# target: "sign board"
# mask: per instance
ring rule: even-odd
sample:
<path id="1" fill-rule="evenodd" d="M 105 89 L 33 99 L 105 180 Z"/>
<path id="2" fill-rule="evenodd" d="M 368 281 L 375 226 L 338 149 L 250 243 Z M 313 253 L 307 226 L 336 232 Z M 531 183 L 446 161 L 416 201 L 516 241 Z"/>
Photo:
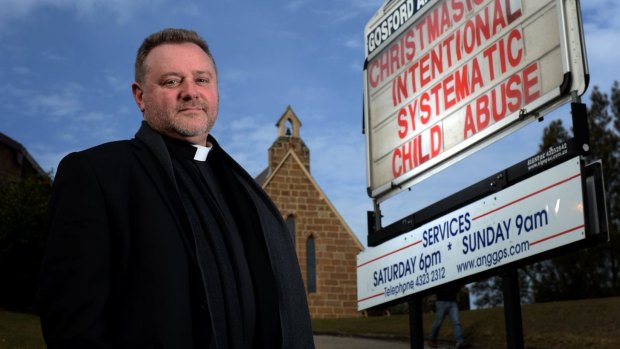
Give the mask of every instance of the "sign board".
<path id="1" fill-rule="evenodd" d="M 583 173 L 579 157 L 575 157 L 554 167 L 522 181 L 494 194 L 476 201 L 373 248 L 368 248 L 357 256 L 358 307 L 359 311 L 453 281 L 486 271 L 585 239 L 585 218 L 583 192 Z"/>
<path id="2" fill-rule="evenodd" d="M 587 87 L 587 68 L 578 0 L 402 0 L 389 2 L 377 12 L 365 28 L 366 60 L 364 78 L 365 103 L 364 108 L 369 196 L 382 201 L 487 144 L 513 131 L 570 99 L 572 94 L 582 95 Z"/>

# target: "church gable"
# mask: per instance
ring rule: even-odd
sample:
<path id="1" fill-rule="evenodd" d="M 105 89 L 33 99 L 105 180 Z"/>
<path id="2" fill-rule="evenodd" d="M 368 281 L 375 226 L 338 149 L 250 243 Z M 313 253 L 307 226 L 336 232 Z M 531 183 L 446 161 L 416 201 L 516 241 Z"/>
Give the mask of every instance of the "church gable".
<path id="1" fill-rule="evenodd" d="M 358 315 L 357 308 L 357 300 L 355 264 L 357 254 L 363 249 L 362 245 L 316 183 L 299 158 L 293 151 L 289 151 L 266 180 L 263 187 L 279 208 L 282 215 L 287 222 L 294 222 L 294 238 L 297 254 L 307 291 L 310 310 L 313 317 L 338 317 Z"/>
<path id="2" fill-rule="evenodd" d="M 281 188 L 280 193 L 284 196 L 290 195 L 294 198 L 301 199 L 305 199 L 303 201 L 311 196 L 316 196 L 317 200 L 324 205 L 338 221 L 354 241 L 361 251 L 363 246 L 355 234 L 351 230 L 346 222 L 331 203 L 318 184 L 307 170 L 302 162 L 295 153 L 289 152 L 283 159 L 271 175 L 265 179 L 262 185 L 265 190 L 269 192 L 279 187 Z M 299 184 L 303 182 L 303 187 Z"/>

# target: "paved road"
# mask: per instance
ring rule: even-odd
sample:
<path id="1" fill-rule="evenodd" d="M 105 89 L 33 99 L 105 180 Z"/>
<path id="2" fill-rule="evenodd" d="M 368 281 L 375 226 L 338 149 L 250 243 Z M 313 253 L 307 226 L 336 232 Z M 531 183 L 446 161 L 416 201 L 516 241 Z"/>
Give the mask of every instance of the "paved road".
<path id="1" fill-rule="evenodd" d="M 315 335 L 314 337 L 316 349 L 392 349 L 410 349 L 410 344 L 407 342 L 392 340 L 371 339 L 354 337 L 344 337 L 324 335 Z"/>

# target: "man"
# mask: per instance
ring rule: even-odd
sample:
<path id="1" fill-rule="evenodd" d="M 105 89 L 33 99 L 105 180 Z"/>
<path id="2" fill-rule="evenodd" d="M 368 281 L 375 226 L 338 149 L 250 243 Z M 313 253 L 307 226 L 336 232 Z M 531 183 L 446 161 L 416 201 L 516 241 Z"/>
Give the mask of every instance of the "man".
<path id="1" fill-rule="evenodd" d="M 50 202 L 47 245 L 42 268 L 39 301 L 42 329 L 49 348 L 309 348 L 314 347 L 305 294 L 293 245 L 279 212 L 263 191 L 241 167 L 221 149 L 209 132 L 216 120 L 219 102 L 216 66 L 206 42 L 194 32 L 181 29 L 165 29 L 146 38 L 137 54 L 132 92 L 144 120 L 134 139 L 109 143 L 66 156 L 59 165 Z"/>
<path id="2" fill-rule="evenodd" d="M 436 310 L 435 319 L 432 325 L 429 342 L 429 346 L 432 348 L 437 348 L 437 340 L 440 328 L 446 315 L 449 316 L 453 326 L 453 334 L 456 341 L 456 348 L 465 348 L 466 346 L 463 338 L 459 315 L 459 311 L 457 301 L 458 294 L 461 288 L 461 285 L 450 285 L 440 289 L 436 294 L 436 303 L 435 301 Z"/>

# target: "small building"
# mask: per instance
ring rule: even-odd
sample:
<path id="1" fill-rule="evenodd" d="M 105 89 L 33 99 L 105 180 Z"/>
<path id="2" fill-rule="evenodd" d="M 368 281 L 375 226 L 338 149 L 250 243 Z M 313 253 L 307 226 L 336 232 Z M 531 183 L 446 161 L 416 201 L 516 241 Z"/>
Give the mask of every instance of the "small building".
<path id="1" fill-rule="evenodd" d="M 301 122 L 289 105 L 277 122 L 278 135 L 268 152 L 268 167 L 256 179 L 270 196 L 279 209 L 286 222 L 296 247 L 297 255 L 306 289 L 310 313 L 313 318 L 335 318 L 360 316 L 357 307 L 356 256 L 364 247 L 326 196 L 310 173 L 310 152 L 300 135 Z"/>
<path id="2" fill-rule="evenodd" d="M 11 138 L 0 132 L 0 179 L 22 180 L 29 177 L 38 176 L 49 177 L 21 144 Z"/>

